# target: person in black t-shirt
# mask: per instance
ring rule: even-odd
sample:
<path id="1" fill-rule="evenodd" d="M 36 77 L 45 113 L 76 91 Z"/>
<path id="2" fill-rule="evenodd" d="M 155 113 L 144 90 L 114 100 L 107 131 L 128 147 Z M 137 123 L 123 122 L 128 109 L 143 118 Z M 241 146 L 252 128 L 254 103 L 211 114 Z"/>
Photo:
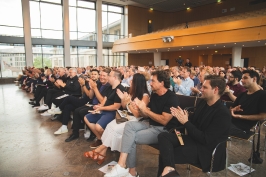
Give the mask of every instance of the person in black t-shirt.
<path id="1" fill-rule="evenodd" d="M 190 68 L 191 66 L 192 68 L 192 62 L 191 64 L 189 57 L 188 59 L 187 57 L 186 62 L 184 66 L 186 66 Z"/>
<path id="2" fill-rule="evenodd" d="M 96 135 L 97 139 L 94 143 L 90 145 L 91 148 L 95 148 L 102 144 L 101 139 L 103 132 L 108 123 L 110 123 L 115 117 L 117 108 L 118 109 L 120 109 L 121 105 L 121 100 L 117 94 L 115 90 L 119 89 L 123 92 L 126 89 L 120 84 L 121 80 L 121 76 L 122 76 L 120 71 L 115 71 L 115 70 L 110 72 L 109 77 L 109 84 L 111 85 L 112 89 L 109 94 L 105 97 L 104 101 L 100 104 L 96 105 L 92 108 L 95 110 L 91 113 L 86 115 L 84 118 L 85 123 L 86 123 L 92 132 Z"/>
<path id="3" fill-rule="evenodd" d="M 250 130 L 257 122 L 257 121 L 264 120 L 266 117 L 266 92 L 260 89 L 259 85 L 257 83 L 259 79 L 259 76 L 257 72 L 252 70 L 247 70 L 243 71 L 242 79 L 242 83 L 243 85 L 247 90 L 248 91 L 244 92 L 237 97 L 231 110 L 232 119 L 232 123 L 230 133 L 230 135 L 240 137 L 246 138 L 247 134 Z"/>
<path id="4" fill-rule="evenodd" d="M 122 141 L 120 157 L 117 165 L 109 172 L 105 174 L 105 177 L 118 176 L 122 175 L 127 176 L 138 176 L 135 169 L 136 165 L 136 144 L 157 144 L 158 142 L 157 136 L 162 132 L 166 132 L 170 128 L 172 124 L 180 124 L 176 119 L 171 119 L 174 117 L 171 115 L 170 108 L 172 107 L 176 107 L 180 104 L 176 95 L 176 94 L 169 90 L 170 84 L 170 77 L 168 72 L 164 71 L 156 71 L 152 73 L 151 80 L 150 84 L 153 91 L 148 106 L 142 101 L 137 98 L 136 97 L 132 103 L 137 110 L 140 111 L 140 115 L 145 118 L 148 118 L 148 121 L 137 121 L 127 122 L 125 126 L 124 131 L 122 138 Z M 124 167 L 128 166 L 129 170 Z"/>

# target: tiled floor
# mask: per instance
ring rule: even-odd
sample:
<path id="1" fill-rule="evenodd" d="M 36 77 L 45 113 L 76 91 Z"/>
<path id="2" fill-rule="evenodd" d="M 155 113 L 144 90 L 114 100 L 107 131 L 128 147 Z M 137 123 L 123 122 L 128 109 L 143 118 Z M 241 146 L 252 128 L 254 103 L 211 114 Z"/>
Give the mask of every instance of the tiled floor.
<path id="1" fill-rule="evenodd" d="M 30 177 L 51 176 L 55 177 L 64 176 L 102 177 L 103 173 L 97 170 L 101 167 L 89 159 L 83 158 L 83 153 L 89 150 L 89 143 L 82 136 L 82 131 L 79 139 L 68 143 L 64 142 L 71 132 L 62 135 L 56 136 L 52 133 L 60 127 L 60 123 L 56 121 L 51 121 L 49 117 L 43 117 L 34 109 L 28 104 L 29 98 L 32 98 L 32 95 L 26 93 L 13 84 L 8 84 L 4 85 L 0 85 L 0 177 Z M 138 146 L 137 170 L 141 177 L 155 177 L 157 173 L 158 157 L 158 151 L 148 146 Z M 247 160 L 250 152 L 250 143 L 234 140 L 229 143 L 229 164 L 241 162 L 248 164 Z M 252 166 L 257 170 L 250 176 L 262 177 L 266 176 L 266 171 L 265 152 L 261 150 L 261 156 L 264 160 L 263 164 Z M 113 160 L 118 161 L 119 153 L 108 150 L 107 159 L 102 166 Z M 192 167 L 190 177 L 208 176 L 197 169 Z M 181 176 L 187 176 L 186 165 L 176 165 L 177 169 Z M 265 126 L 262 130 L 262 148 L 264 141 Z M 232 177 L 237 175 L 228 170 L 228 176 Z M 216 176 L 222 176 L 223 172 L 213 174 Z"/>

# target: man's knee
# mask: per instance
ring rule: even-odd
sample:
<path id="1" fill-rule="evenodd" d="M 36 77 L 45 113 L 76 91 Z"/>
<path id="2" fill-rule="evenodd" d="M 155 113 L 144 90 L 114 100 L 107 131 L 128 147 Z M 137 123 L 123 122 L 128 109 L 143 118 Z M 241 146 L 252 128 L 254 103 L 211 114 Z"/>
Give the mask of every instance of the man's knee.
<path id="1" fill-rule="evenodd" d="M 135 130 L 136 123 L 139 123 L 134 121 L 128 121 L 130 122 L 126 122 L 125 127 L 124 129 L 127 130 Z"/>

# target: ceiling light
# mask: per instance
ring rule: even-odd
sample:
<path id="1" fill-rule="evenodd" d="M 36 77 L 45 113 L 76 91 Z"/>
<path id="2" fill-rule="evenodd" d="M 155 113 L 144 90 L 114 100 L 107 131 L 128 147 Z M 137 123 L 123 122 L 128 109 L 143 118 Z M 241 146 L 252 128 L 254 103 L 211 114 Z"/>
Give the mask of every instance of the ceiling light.
<path id="1" fill-rule="evenodd" d="M 181 50 L 180 48 L 179 50 Z M 266 43 L 265 44 L 266 46 Z"/>
<path id="2" fill-rule="evenodd" d="M 190 10 L 190 7 L 187 7 L 187 10 Z"/>
<path id="3" fill-rule="evenodd" d="M 215 51 L 216 54 L 218 51 Z"/>
<path id="4" fill-rule="evenodd" d="M 153 11 L 153 8 L 150 8 L 150 11 Z"/>
<path id="5" fill-rule="evenodd" d="M 193 47 L 192 49 L 194 49 Z"/>
<path id="6" fill-rule="evenodd" d="M 208 46 L 207 48 L 209 48 Z"/>
<path id="7" fill-rule="evenodd" d="M 218 3 L 222 2 L 220 1 L 222 0 L 217 0 Z"/>
<path id="8" fill-rule="evenodd" d="M 148 20 L 148 23 L 151 24 L 152 22 L 152 20 Z"/>
<path id="9" fill-rule="evenodd" d="M 243 44 L 243 46 L 244 46 L 244 45 Z"/>
<path id="10" fill-rule="evenodd" d="M 199 47 L 198 45 L 197 47 Z"/>
<path id="11" fill-rule="evenodd" d="M 224 47 L 225 47 L 225 46 L 224 45 Z"/>
<path id="12" fill-rule="evenodd" d="M 170 48 L 167 49 L 170 50 Z"/>
<path id="13" fill-rule="evenodd" d="M 217 44 L 213 45 L 216 46 L 216 45 Z"/>
<path id="14" fill-rule="evenodd" d="M 181 48 L 183 48 L 182 46 Z"/>
<path id="15" fill-rule="evenodd" d="M 236 44 L 235 42 L 234 44 Z"/>
<path id="16" fill-rule="evenodd" d="M 258 42 L 260 42 L 259 40 Z"/>

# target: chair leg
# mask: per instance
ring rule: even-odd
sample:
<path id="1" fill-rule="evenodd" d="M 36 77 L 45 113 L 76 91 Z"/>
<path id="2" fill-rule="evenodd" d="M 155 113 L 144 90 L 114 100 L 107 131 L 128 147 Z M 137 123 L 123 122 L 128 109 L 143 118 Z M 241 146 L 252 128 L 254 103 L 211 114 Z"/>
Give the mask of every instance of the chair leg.
<path id="1" fill-rule="evenodd" d="M 249 174 L 251 174 L 252 165 L 253 161 L 253 154 L 254 148 L 253 150 L 254 146 L 253 148 L 253 143 L 255 143 L 255 136 L 254 134 L 253 139 L 251 145 L 252 146 L 251 150 L 250 163 L 250 167 Z"/>
<path id="2" fill-rule="evenodd" d="M 187 171 L 191 171 L 190 164 L 187 164 Z"/>

